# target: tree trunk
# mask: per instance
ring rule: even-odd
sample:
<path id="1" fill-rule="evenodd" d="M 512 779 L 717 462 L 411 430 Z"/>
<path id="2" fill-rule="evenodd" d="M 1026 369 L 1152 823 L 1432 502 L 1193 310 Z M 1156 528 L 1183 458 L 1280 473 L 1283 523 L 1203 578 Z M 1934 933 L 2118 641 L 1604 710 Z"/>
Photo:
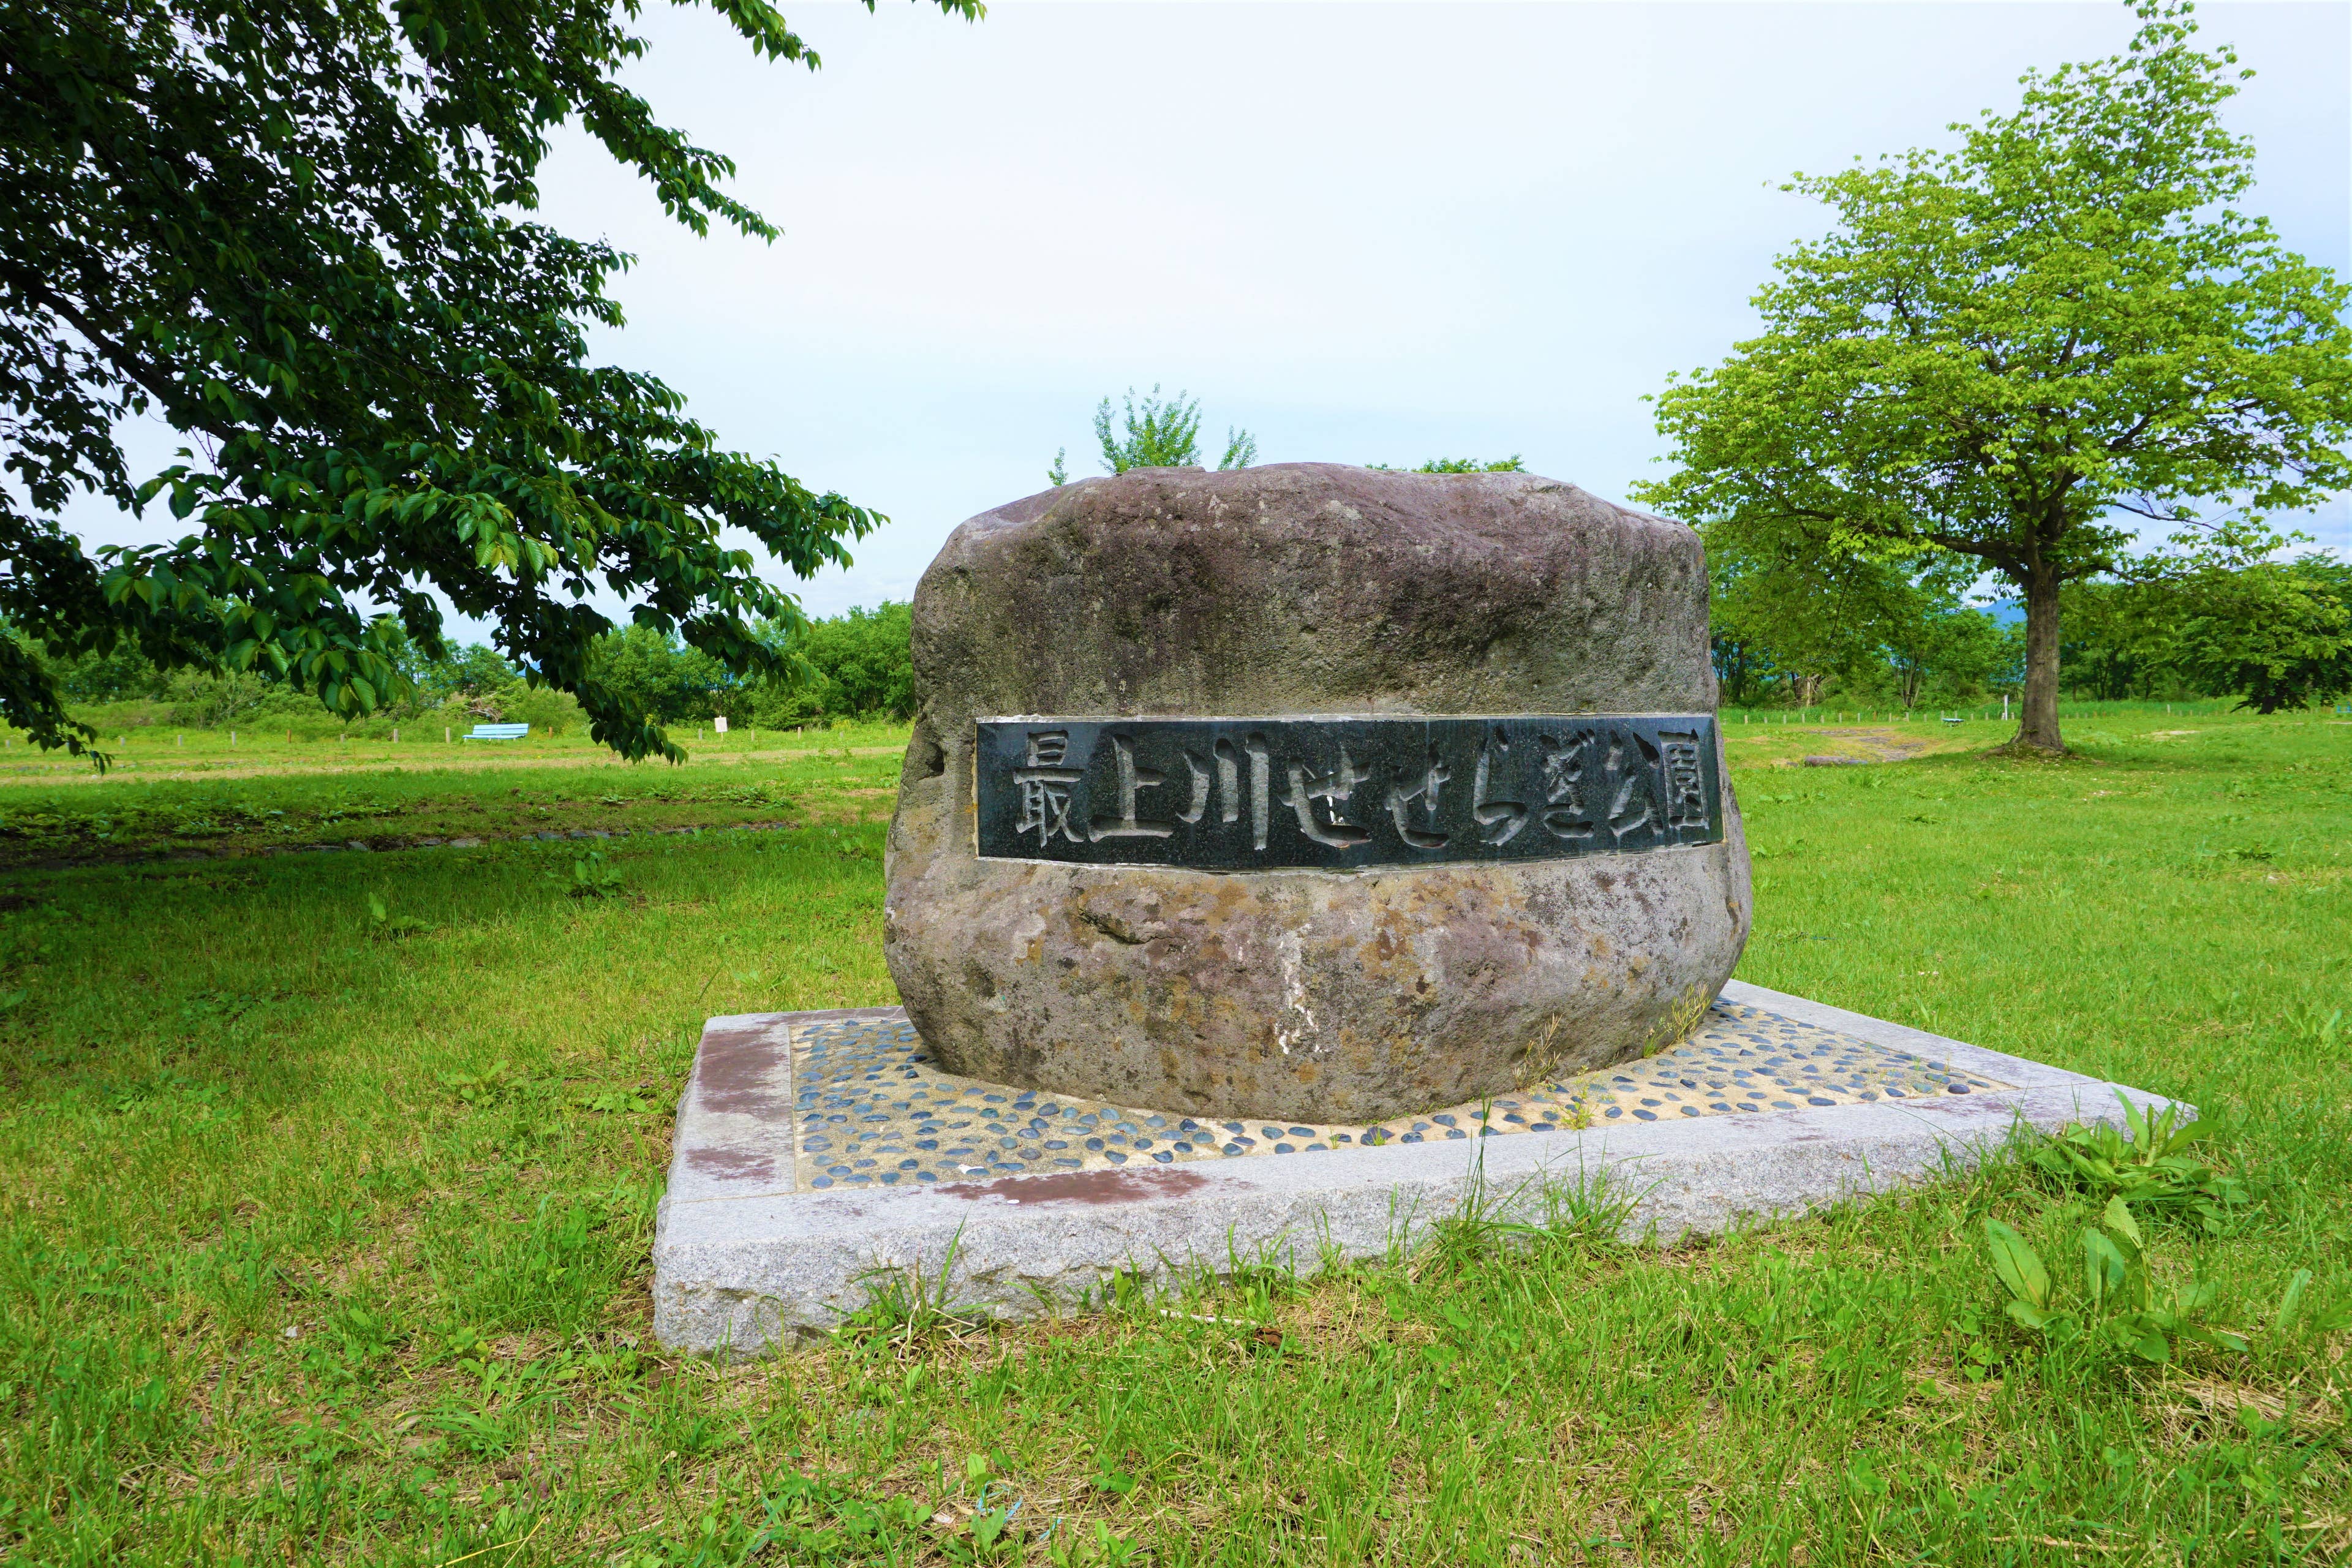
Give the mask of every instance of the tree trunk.
<path id="1" fill-rule="evenodd" d="M 1816 700 L 1825 677 L 1821 675 L 1792 675 L 1790 679 L 1792 695 L 1799 709 L 1810 708 Z"/>
<path id="2" fill-rule="evenodd" d="M 2060 665 L 2060 581 L 2056 573 L 2044 566 L 2030 569 L 2022 584 L 2026 611 L 2026 665 L 2020 710 L 2020 728 L 2012 743 L 2019 750 L 2030 749 L 2053 753 L 2063 752 L 2057 710 Z"/>

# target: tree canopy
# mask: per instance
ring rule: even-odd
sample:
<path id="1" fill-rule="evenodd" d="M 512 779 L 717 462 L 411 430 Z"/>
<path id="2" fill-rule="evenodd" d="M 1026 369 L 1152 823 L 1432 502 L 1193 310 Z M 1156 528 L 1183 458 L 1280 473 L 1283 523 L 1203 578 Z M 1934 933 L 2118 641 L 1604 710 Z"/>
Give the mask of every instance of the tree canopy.
<path id="1" fill-rule="evenodd" d="M 1515 454 L 1508 458 L 1490 460 L 1439 458 L 1431 459 L 1406 471 L 1428 474 L 1454 474 L 1526 471 L 1522 456 Z M 1368 465 L 1375 469 L 1392 469 L 1395 466 L 1384 464 Z"/>
<path id="2" fill-rule="evenodd" d="M 1954 697 L 1974 690 L 1999 665 L 2004 637 L 1992 617 L 1962 603 L 1970 573 L 1946 561 L 1887 562 L 1862 555 L 1811 551 L 1786 538 L 1752 539 L 1727 528 L 1708 533 L 1712 651 L 1727 702 L 1753 705 L 1768 678 L 1785 678 L 1790 700 L 1801 708 L 1819 700 L 1825 679 L 1838 677 L 1849 691 L 1914 707 L 1933 689 Z"/>
<path id="3" fill-rule="evenodd" d="M 1123 396 L 1123 416 L 1115 416 L 1111 398 L 1101 399 L 1093 421 L 1105 472 L 1115 475 L 1138 467 L 1190 467 L 1201 464 L 1198 437 L 1202 418 L 1200 402 L 1181 390 L 1164 400 L 1158 384 L 1139 402 L 1131 386 Z M 1229 427 L 1226 447 L 1217 466 L 1221 471 L 1245 468 L 1255 462 L 1258 449 L 1255 437 L 1245 429 Z M 1056 488 L 1067 481 L 1066 448 L 1058 452 L 1047 476 Z"/>
<path id="4" fill-rule="evenodd" d="M 2233 205 L 2252 184 L 2252 148 L 2219 118 L 2240 77 L 2230 51 L 2196 48 L 2188 4 L 2139 5 L 2142 26 L 2123 55 L 2024 77 L 2021 107 L 1961 126 L 1956 151 L 1917 150 L 1826 176 L 1797 175 L 1788 187 L 1827 204 L 1837 227 L 1778 259 L 1779 277 L 1754 297 L 1764 328 L 1721 366 L 1674 381 L 1656 401 L 1677 473 L 1638 489 L 1645 503 L 1759 541 L 1780 540 L 1801 551 L 1893 558 L 1950 552 L 2013 582 L 2027 611 L 2027 665 L 2017 745 L 2057 751 L 2061 587 L 2114 566 L 2133 515 L 2195 527 L 2207 502 L 2234 524 L 2306 506 L 2352 481 L 2352 334 L 2341 316 L 2349 292 L 2326 270 L 2283 248 L 2269 223 Z"/>
<path id="5" fill-rule="evenodd" d="M 799 613 L 719 531 L 738 526 L 796 575 L 838 562 L 877 517 L 836 494 L 814 494 L 772 462 L 726 450 L 660 380 L 590 361 L 585 329 L 623 320 L 605 286 L 627 258 L 531 219 L 550 131 L 573 121 L 649 183 L 667 213 L 699 234 L 715 221 L 770 240 L 779 230 L 721 189 L 733 163 L 661 122 L 618 79 L 645 47 L 610 0 L 522 0 L 494 5 L 334 0 L 65 0 L 0 9 L 0 617 L 67 660 L 129 647 L 159 667 L 256 671 L 298 685 L 345 716 L 373 711 L 399 691 L 402 635 L 435 659 L 446 651 L 436 590 L 461 613 L 490 621 L 500 651 L 540 680 L 578 693 L 595 736 L 629 756 L 675 752 L 642 703 L 595 679 L 589 650 L 613 623 L 584 601 L 598 589 L 622 596 L 635 622 L 750 675 L 783 657 L 751 626 Z M 45 661 L 0 637 L 0 714 L 47 746 L 86 747 Z M 159 500 L 192 531 L 171 544 L 87 552 L 58 518 L 77 491 L 135 509 Z M 708 0 L 759 56 L 816 67 L 817 58 L 765 0 Z M 147 413 L 189 437 L 182 460 L 156 476 L 133 472 L 115 426 Z M 949 12 L 977 18 L 979 0 L 937 0 Z"/>
<path id="6" fill-rule="evenodd" d="M 2267 713 L 2333 700 L 2352 691 L 2352 564 L 2326 554 L 2284 555 L 2285 542 L 2267 529 L 2221 528 L 2196 548 L 2136 560 L 2112 579 L 2081 585 L 2069 599 L 2074 631 L 2068 643 L 2088 689 L 2105 696 L 2124 696 L 2160 677 L 2186 690 L 2241 696 L 2241 706 Z"/>

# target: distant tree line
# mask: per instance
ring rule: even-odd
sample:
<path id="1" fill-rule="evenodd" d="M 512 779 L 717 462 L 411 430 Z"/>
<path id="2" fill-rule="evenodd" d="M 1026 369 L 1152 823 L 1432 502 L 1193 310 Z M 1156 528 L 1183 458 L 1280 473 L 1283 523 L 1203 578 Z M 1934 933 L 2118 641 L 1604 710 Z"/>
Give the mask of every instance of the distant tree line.
<path id="1" fill-rule="evenodd" d="M 1710 578 L 1711 647 L 1724 705 L 1811 707 L 1834 696 L 1855 707 L 1901 707 L 1967 701 L 1991 690 L 2014 689 L 2021 678 L 2021 646 L 2014 631 L 1961 598 L 1969 576 L 1935 563 L 1898 563 L 1822 553 L 1780 540 L 1759 547 L 1728 528 L 1706 529 Z"/>
<path id="2" fill-rule="evenodd" d="M 909 605 L 887 601 L 875 609 L 854 608 L 839 617 L 809 621 L 795 632 L 774 621 L 759 622 L 754 631 L 779 656 L 774 672 L 749 679 L 674 634 L 635 625 L 601 636 L 588 654 L 596 679 L 662 724 L 698 723 L 723 714 L 732 725 L 780 728 L 863 718 L 908 718 L 913 705 Z M 127 646 L 107 654 L 58 658 L 11 627 L 11 643 L 47 669 L 68 703 L 78 710 L 135 702 L 149 705 L 156 721 L 194 728 L 259 727 L 277 721 L 309 729 L 321 717 L 318 699 L 291 682 L 266 679 L 253 673 L 161 668 Z M 401 679 L 397 695 L 377 713 L 394 721 L 438 716 L 451 722 L 520 721 L 559 734 L 583 721 L 579 703 L 569 693 L 532 682 L 527 670 L 488 646 L 452 646 L 442 658 L 427 658 L 415 644 L 394 635 L 387 645 Z"/>
<path id="3" fill-rule="evenodd" d="M 2069 586 L 2064 602 L 2063 687 L 2074 695 L 2107 699 L 2188 696 L 2235 696 L 2241 707 L 2268 713 L 2326 703 L 2352 695 L 2352 563 L 2326 553 L 2231 560 L 2226 551 L 2209 550 L 2185 558 L 2155 558 L 2120 574 Z"/>
<path id="4" fill-rule="evenodd" d="M 1809 706 L 1840 700 L 1851 707 L 1951 705 L 2022 689 L 2028 651 L 2026 625 L 1966 601 L 1979 576 L 1948 553 L 1896 562 L 1805 547 L 1784 538 L 1761 546 L 1741 529 L 1708 527 L 1713 659 L 1727 707 Z M 2268 713 L 2333 701 L 2352 693 L 2352 564 L 2326 552 L 2286 553 L 2292 541 L 2259 529 L 2233 528 L 2194 548 L 2121 561 L 2114 571 L 2065 586 L 2061 687 L 2068 697 L 2097 700 L 2238 698 L 2240 706 Z"/>
<path id="5" fill-rule="evenodd" d="M 727 717 L 731 724 L 767 727 L 824 723 L 852 718 L 909 718 L 913 709 L 910 605 L 887 601 L 874 610 L 855 607 L 841 616 L 810 622 L 795 636 L 774 622 L 761 622 L 756 632 L 779 650 L 787 664 L 783 673 L 754 680 L 737 680 L 716 660 L 656 631 L 632 626 L 601 638 L 592 658 L 603 681 L 635 699 L 664 723 Z"/>
<path id="6" fill-rule="evenodd" d="M 1442 458 L 1431 459 L 1405 471 L 1431 474 L 1458 474 L 1526 471 L 1522 457 L 1515 454 L 1508 458 L 1491 460 Z M 1377 470 L 1396 471 L 1395 465 L 1374 463 L 1368 466 Z"/>

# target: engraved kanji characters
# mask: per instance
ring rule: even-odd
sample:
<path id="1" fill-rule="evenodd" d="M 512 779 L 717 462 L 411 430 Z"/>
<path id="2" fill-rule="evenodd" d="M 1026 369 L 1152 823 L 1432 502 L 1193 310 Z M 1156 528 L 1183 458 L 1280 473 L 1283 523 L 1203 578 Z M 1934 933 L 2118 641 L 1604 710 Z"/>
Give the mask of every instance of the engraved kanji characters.
<path id="1" fill-rule="evenodd" d="M 1209 795 L 1210 777 L 1206 765 L 1189 749 L 1181 754 L 1190 776 L 1191 793 L 1187 807 L 1177 815 L 1177 820 L 1190 826 L 1201 823 L 1206 812 Z"/>
<path id="2" fill-rule="evenodd" d="M 1137 766 L 1133 738 L 1113 734 L 1110 739 L 1114 754 L 1118 808 L 1117 816 L 1094 816 L 1091 825 L 1091 837 L 1096 841 L 1121 837 L 1167 837 L 1174 833 L 1174 823 L 1162 820 L 1138 820 L 1136 797 L 1139 790 L 1156 788 L 1165 782 L 1163 773 Z"/>
<path id="3" fill-rule="evenodd" d="M 1656 816 L 1659 754 L 1656 748 L 1636 731 L 1620 731 L 1608 736 L 1602 790 L 1608 802 L 1604 824 L 1616 848 L 1647 847 L 1646 840 L 1657 837 L 1660 826 Z"/>
<path id="4" fill-rule="evenodd" d="M 1692 731 L 1660 731 L 1659 739 L 1663 760 L 1666 826 L 1673 834 L 1695 827 L 1704 832 L 1711 825 L 1706 805 L 1699 737 Z"/>
<path id="5" fill-rule="evenodd" d="M 1015 827 L 1016 836 L 1036 831 L 1040 848 L 1050 844 L 1057 831 L 1074 844 L 1088 843 L 1090 837 L 1071 820 L 1073 789 L 1085 776 L 1083 769 L 1064 768 L 1069 739 L 1067 731 L 1031 731 L 1026 739 L 1023 766 L 1012 773 L 1020 807 Z"/>
<path id="6" fill-rule="evenodd" d="M 1591 729 L 1571 731 L 1564 741 L 1549 736 L 1538 737 L 1543 751 L 1542 768 L 1543 792 L 1548 809 L 1543 813 L 1543 825 L 1556 837 L 1573 844 L 1590 842 L 1597 831 L 1596 816 L 1588 801 L 1592 781 L 1589 777 L 1590 756 L 1598 737 Z"/>
<path id="7" fill-rule="evenodd" d="M 1250 805 L 1253 849 L 1262 851 L 1266 847 L 1270 823 L 1270 800 L 1271 752 L 1264 734 L 1251 733 L 1238 751 L 1230 740 L 1219 738 L 1213 748 L 1217 766 L 1221 824 L 1230 825 L 1237 822 L 1244 795 L 1239 778 L 1240 757 L 1245 751 L 1249 764 L 1247 798 Z"/>
<path id="8" fill-rule="evenodd" d="M 1580 728 L 1561 739 L 1543 735 L 1544 826 L 1559 839 L 1578 845 L 1591 843 L 1605 829 L 1613 848 L 1646 847 L 1685 823 L 1674 815 L 1677 803 L 1696 814 L 1690 820 L 1704 827 L 1706 820 L 1694 736 L 1663 734 L 1664 752 L 1636 731 Z M 1688 742 L 1686 784 L 1678 784 L 1676 742 Z"/>
<path id="9" fill-rule="evenodd" d="M 1003 721 L 980 784 L 983 841 L 992 832 L 1053 858 L 1172 864 L 1215 869 L 1292 866 L 1328 868 L 1627 852 L 1714 841 L 1720 832 L 1708 721 L 1596 715 L 1572 719 L 1153 720 Z"/>

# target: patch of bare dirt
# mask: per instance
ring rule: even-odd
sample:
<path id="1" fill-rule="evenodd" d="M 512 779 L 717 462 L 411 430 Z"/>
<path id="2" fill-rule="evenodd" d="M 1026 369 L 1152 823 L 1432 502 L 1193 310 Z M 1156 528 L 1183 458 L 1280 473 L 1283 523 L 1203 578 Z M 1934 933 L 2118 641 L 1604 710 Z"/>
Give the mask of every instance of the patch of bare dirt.
<path id="1" fill-rule="evenodd" d="M 1864 762 L 1903 762 L 1925 753 L 1931 749 L 1927 738 L 1907 734 L 1891 728 L 1857 727 L 1853 728 L 1825 728 L 1813 731 L 1812 734 L 1844 748 L 1848 754 L 1859 754 Z"/>

